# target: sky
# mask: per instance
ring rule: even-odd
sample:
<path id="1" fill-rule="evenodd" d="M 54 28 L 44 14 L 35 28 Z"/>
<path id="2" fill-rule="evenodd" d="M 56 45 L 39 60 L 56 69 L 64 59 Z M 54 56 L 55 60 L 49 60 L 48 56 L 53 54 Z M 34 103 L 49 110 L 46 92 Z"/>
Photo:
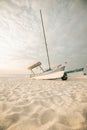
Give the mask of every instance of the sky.
<path id="1" fill-rule="evenodd" d="M 28 73 L 27 67 L 38 61 L 42 61 L 42 66 L 46 68 L 48 65 L 46 54 L 42 27 L 41 22 L 40 13 L 40 9 L 41 9 L 43 17 L 44 24 L 48 47 L 51 66 L 54 66 L 58 64 L 64 64 L 67 60 L 67 67 L 71 69 L 74 68 L 83 67 L 87 66 L 87 0 L 33 0 L 0 0 L 0 74 L 21 74 Z"/>

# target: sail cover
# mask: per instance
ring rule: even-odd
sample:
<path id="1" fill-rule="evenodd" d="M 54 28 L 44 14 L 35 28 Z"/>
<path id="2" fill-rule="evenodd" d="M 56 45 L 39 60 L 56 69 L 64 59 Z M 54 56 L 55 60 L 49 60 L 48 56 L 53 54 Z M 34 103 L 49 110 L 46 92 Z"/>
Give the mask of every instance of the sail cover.
<path id="1" fill-rule="evenodd" d="M 41 62 L 36 62 L 36 63 L 28 67 L 29 70 L 31 70 L 35 68 L 36 67 L 40 66 L 41 64 Z"/>

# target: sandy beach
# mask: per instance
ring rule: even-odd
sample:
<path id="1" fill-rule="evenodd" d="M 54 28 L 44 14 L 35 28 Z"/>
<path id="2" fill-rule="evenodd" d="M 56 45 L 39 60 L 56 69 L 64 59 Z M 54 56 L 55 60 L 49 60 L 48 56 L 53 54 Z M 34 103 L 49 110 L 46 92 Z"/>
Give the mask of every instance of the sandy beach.
<path id="1" fill-rule="evenodd" d="M 69 74 L 69 77 L 67 81 L 63 81 L 59 79 L 57 80 L 32 80 L 27 77 L 14 77 L 10 78 L 6 77 L 0 78 L 0 130 L 87 130 L 87 76 L 83 76 L 82 73 L 77 73 L 73 74 Z"/>

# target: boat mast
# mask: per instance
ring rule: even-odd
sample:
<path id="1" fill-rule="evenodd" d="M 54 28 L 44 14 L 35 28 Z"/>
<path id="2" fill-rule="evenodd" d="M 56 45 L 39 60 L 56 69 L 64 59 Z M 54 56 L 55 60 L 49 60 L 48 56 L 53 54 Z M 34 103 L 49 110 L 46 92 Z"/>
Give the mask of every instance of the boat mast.
<path id="1" fill-rule="evenodd" d="M 44 37 L 45 42 L 46 50 L 48 61 L 49 69 L 51 69 L 49 56 L 47 44 L 45 32 L 45 28 L 44 27 L 42 14 L 41 10 L 40 9 L 40 13 L 42 25 Z"/>

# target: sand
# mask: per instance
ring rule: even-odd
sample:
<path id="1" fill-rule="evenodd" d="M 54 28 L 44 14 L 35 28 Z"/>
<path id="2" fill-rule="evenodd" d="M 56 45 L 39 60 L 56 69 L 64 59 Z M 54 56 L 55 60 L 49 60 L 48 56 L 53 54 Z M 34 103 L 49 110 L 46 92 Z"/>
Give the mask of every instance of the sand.
<path id="1" fill-rule="evenodd" d="M 27 77 L 18 77 L 7 78 L 9 77 L 0 78 L 0 130 L 87 130 L 87 76 L 83 76 L 82 73 L 74 73 L 76 74 L 71 74 L 69 75 L 69 79 L 67 81 L 57 80 L 32 80 Z"/>

